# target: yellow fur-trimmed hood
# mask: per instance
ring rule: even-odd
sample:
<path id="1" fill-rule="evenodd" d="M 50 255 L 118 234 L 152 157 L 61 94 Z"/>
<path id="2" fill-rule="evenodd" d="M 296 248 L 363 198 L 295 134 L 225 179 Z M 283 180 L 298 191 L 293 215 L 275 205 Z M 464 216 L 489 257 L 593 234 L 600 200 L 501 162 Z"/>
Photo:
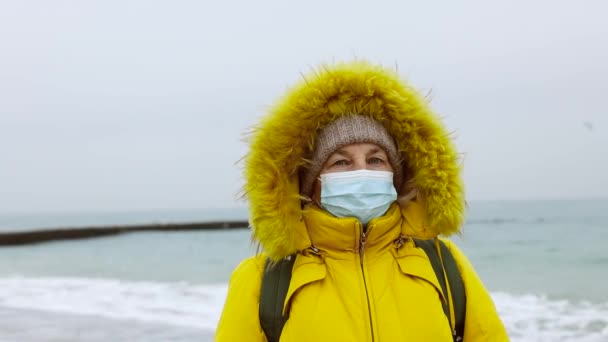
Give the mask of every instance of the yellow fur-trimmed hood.
<path id="1" fill-rule="evenodd" d="M 299 194 L 299 171 L 306 163 L 305 157 L 312 148 L 317 131 L 340 116 L 354 113 L 368 115 L 382 123 L 396 140 L 399 152 L 404 161 L 405 174 L 411 179 L 409 184 L 418 190 L 417 202 L 424 208 L 427 224 L 437 234 L 450 234 L 458 231 L 464 219 L 464 192 L 457 153 L 449 138 L 449 134 L 421 96 L 411 87 L 399 79 L 395 72 L 363 62 L 354 62 L 321 67 L 287 92 L 262 120 L 252 133 L 250 151 L 245 158 L 245 191 L 250 207 L 250 220 L 255 240 L 259 241 L 265 252 L 273 259 L 279 259 L 309 246 L 310 242 L 302 218 L 301 198 Z"/>

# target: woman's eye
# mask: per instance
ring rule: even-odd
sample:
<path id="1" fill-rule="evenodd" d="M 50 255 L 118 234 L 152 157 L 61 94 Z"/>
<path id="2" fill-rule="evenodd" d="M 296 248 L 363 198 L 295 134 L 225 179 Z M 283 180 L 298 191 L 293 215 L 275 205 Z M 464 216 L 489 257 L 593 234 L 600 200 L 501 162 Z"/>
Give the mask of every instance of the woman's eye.
<path id="1" fill-rule="evenodd" d="M 384 160 L 380 158 L 375 157 L 371 157 L 373 158 L 368 159 L 368 163 L 371 164 L 383 164 L 384 162 Z"/>
<path id="2" fill-rule="evenodd" d="M 340 160 L 338 160 L 333 163 L 332 166 L 346 166 L 348 165 L 348 161 L 344 159 Z"/>

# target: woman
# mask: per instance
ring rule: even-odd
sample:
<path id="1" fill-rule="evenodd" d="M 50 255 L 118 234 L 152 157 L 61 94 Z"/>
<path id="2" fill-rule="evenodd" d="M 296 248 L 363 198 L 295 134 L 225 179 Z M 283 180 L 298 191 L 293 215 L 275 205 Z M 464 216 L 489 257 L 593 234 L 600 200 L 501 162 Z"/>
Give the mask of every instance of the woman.
<path id="1" fill-rule="evenodd" d="M 264 252 L 245 261 L 233 272 L 226 302 L 216 334 L 216 341 L 263 341 L 272 340 L 293 341 L 507 341 L 508 337 L 487 291 L 466 258 L 452 242 L 437 237 L 459 231 L 464 219 L 464 194 L 457 154 L 440 122 L 414 90 L 400 81 L 394 73 L 361 61 L 321 69 L 288 92 L 263 120 L 253 135 L 250 152 L 246 159 L 246 192 L 250 205 L 250 220 L 254 237 Z M 274 305 L 285 320 L 277 323 L 276 337 L 268 330 L 266 318 L 267 297 L 260 294 L 270 287 L 273 293 L 283 292 Z M 286 259 L 290 261 L 286 277 L 276 281 L 267 280 Z M 453 257 L 457 278 L 450 276 L 445 260 Z M 454 313 L 459 297 L 466 298 L 462 316 Z M 461 279 L 463 296 L 455 295 L 453 289 Z M 438 253 L 421 248 L 430 240 Z"/>

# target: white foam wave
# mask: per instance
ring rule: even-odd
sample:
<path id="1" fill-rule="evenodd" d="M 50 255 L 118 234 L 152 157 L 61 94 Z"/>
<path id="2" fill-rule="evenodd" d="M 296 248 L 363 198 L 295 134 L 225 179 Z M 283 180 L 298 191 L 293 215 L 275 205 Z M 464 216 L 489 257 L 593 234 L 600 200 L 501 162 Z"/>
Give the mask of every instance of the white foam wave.
<path id="1" fill-rule="evenodd" d="M 208 330 L 215 330 L 226 294 L 227 288 L 226 284 L 208 285 L 195 285 L 184 283 L 131 282 L 108 279 L 68 278 L 37 278 L 12 277 L 0 279 L 0 305 L 6 307 L 38 310 L 86 315 L 95 315 L 110 318 L 134 320 L 192 327 Z"/>
<path id="2" fill-rule="evenodd" d="M 536 342 L 552 341 L 593 342 L 608 341 L 608 303 L 597 304 L 583 301 L 579 302 L 573 302 L 565 300 L 551 300 L 545 296 L 529 295 L 517 296 L 505 293 L 494 293 L 493 298 L 502 319 L 506 326 L 512 341 L 517 342 L 529 341 Z"/>
<path id="3" fill-rule="evenodd" d="M 180 326 L 188 326 L 210 331 L 215 329 L 225 299 L 227 288 L 226 284 L 198 285 L 182 283 L 132 282 L 108 279 L 70 278 L 44 278 L 10 277 L 0 279 L 0 305 L 6 307 L 29 309 L 85 315 L 92 315 L 120 319 L 130 319 L 147 322 L 156 322 Z M 590 342 L 608 341 L 608 303 L 572 302 L 564 300 L 553 300 L 544 296 L 528 295 L 514 295 L 506 293 L 493 293 L 494 300 L 513 342 L 573 341 Z"/>

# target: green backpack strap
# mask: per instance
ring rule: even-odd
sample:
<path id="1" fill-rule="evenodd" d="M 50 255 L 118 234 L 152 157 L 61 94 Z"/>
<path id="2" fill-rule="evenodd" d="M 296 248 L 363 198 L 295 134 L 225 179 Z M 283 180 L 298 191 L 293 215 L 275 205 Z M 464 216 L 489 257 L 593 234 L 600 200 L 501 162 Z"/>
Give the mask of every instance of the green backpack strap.
<path id="1" fill-rule="evenodd" d="M 434 239 L 428 240 L 414 239 L 416 246 L 422 248 L 428 256 L 435 274 L 442 288 L 443 293 L 447 296 L 448 292 L 446 281 L 444 274 L 444 269 L 448 279 L 450 294 L 454 308 L 455 321 L 454 341 L 462 341 L 464 334 L 464 329 L 466 310 L 466 296 L 463 281 L 453 255 L 443 241 L 439 240 L 441 255 L 441 259 L 437 251 Z M 449 303 L 443 303 L 443 310 L 451 325 L 450 310 Z"/>
<path id="2" fill-rule="evenodd" d="M 278 262 L 274 263 L 267 259 L 263 276 L 260 296 L 259 313 L 260 324 L 267 338 L 268 342 L 278 342 L 284 326 L 289 316 L 289 311 L 283 316 L 283 307 L 291 279 L 293 265 L 297 256 L 295 254 L 285 258 Z"/>

